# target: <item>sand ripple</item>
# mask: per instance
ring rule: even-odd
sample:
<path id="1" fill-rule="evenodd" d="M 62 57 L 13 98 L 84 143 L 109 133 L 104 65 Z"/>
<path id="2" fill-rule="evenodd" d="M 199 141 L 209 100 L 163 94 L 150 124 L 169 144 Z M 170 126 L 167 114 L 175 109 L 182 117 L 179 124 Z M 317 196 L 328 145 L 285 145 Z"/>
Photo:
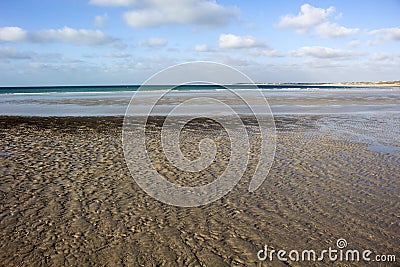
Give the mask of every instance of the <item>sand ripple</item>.
<path id="1" fill-rule="evenodd" d="M 343 129 L 364 129 L 364 135 L 369 136 L 375 141 L 394 146 L 393 141 L 398 141 L 398 128 L 382 119 L 342 117 L 338 118 L 293 116 L 276 118 L 278 131 L 276 157 L 269 175 L 263 185 L 253 193 L 247 192 L 252 164 L 240 182 L 229 194 L 212 204 L 196 208 L 178 208 L 158 202 L 142 191 L 130 176 L 123 157 L 121 141 L 121 118 L 1 118 L 0 167 L 0 263 L 5 266 L 90 266 L 152 266 L 156 265 L 175 266 L 247 266 L 258 265 L 257 252 L 266 244 L 275 249 L 324 249 L 335 246 L 337 238 L 345 238 L 353 249 L 369 249 L 378 253 L 397 254 L 400 247 L 400 154 L 398 150 L 391 153 L 369 149 L 370 142 L 356 138 Z M 173 169 L 159 153 L 157 126 L 149 136 L 149 145 L 153 150 L 157 166 L 169 179 L 182 183 L 194 183 L 199 176 L 190 176 Z M 225 160 L 228 144 L 219 128 L 209 126 L 210 131 L 197 132 L 198 137 L 205 135 L 217 139 L 219 144 L 218 156 Z M 204 181 L 210 181 L 224 169 L 226 161 L 222 161 L 200 175 Z M 197 157 L 196 150 L 190 150 L 190 144 L 196 144 L 196 134 L 186 138 L 183 151 L 190 157 Z M 384 128 L 396 135 L 379 140 L 373 136 Z M 282 262 L 274 261 L 270 266 L 285 266 Z M 201 129 L 208 125 L 199 125 L 191 130 Z M 249 123 L 249 132 L 256 135 Z M 289 262 L 293 267 L 298 264 Z"/>

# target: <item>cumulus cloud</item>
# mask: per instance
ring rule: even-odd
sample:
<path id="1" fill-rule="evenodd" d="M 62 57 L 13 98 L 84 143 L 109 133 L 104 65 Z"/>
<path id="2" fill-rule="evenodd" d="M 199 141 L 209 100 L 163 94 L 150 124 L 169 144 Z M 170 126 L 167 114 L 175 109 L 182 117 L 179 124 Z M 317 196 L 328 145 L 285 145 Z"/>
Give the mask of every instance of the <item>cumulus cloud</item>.
<path id="1" fill-rule="evenodd" d="M 102 28 L 107 26 L 108 22 L 108 15 L 106 14 L 102 15 L 95 16 L 93 24 L 95 27 Z"/>
<path id="2" fill-rule="evenodd" d="M 266 47 L 266 44 L 262 42 L 257 40 L 255 37 L 251 36 L 239 36 L 232 34 L 221 34 L 219 37 L 219 47 L 221 48 L 236 49 L 244 48 L 261 47 Z"/>
<path id="3" fill-rule="evenodd" d="M 325 9 L 314 7 L 308 4 L 303 4 L 300 9 L 300 12 L 296 15 L 288 14 L 280 17 L 280 20 L 277 26 L 283 28 L 294 28 L 298 33 L 302 34 L 307 33 L 310 28 L 314 26 L 318 25 L 326 21 L 328 17 L 335 9 L 334 7 L 330 7 L 327 9 Z"/>
<path id="4" fill-rule="evenodd" d="M 188 24 L 204 26 L 220 26 L 228 24 L 232 19 L 238 15 L 238 9 L 233 7 L 225 7 L 212 0 L 126 0 L 90 0 L 89 3 L 95 5 L 103 6 L 126 7 L 132 8 L 132 10 L 125 12 L 123 16 L 126 23 L 131 26 L 136 28 L 145 27 L 153 27 L 170 24 Z"/>
<path id="5" fill-rule="evenodd" d="M 65 27 L 61 29 L 49 29 L 43 30 L 36 32 L 28 32 L 18 27 L 4 27 L 0 29 L 0 41 L 19 42 L 31 42 L 46 43 L 57 42 L 74 44 L 83 45 L 100 45 L 111 44 L 117 47 L 121 47 L 122 45 L 120 41 L 113 37 L 106 34 L 99 30 L 74 29 L 69 27 Z"/>
<path id="6" fill-rule="evenodd" d="M 194 47 L 194 50 L 198 52 L 219 52 L 229 50 L 242 50 L 245 54 L 253 56 L 257 56 L 278 57 L 282 55 L 276 50 L 272 49 L 263 41 L 259 40 L 252 36 L 240 36 L 232 34 L 220 34 L 217 47 L 210 47 L 205 44 L 199 44 Z"/>
<path id="7" fill-rule="evenodd" d="M 204 26 L 220 26 L 228 24 L 233 17 L 237 16 L 238 12 L 236 8 L 228 8 L 218 4 L 216 1 L 204 0 L 171 0 L 167 1 L 163 0 L 137 0 L 133 1 L 129 0 L 91 0 L 90 3 L 98 5 L 119 6 L 130 6 L 134 9 L 124 13 L 123 17 L 126 23 L 131 26 L 136 28 L 145 27 L 153 27 L 170 24 L 190 24 Z"/>
<path id="8" fill-rule="evenodd" d="M 296 51 L 292 51 L 291 54 L 293 56 L 308 56 L 321 59 L 330 59 L 334 58 L 343 59 L 350 59 L 360 55 L 358 52 L 348 50 L 336 49 L 327 47 L 315 46 L 304 46 L 306 47 L 302 47 Z"/>
<path id="9" fill-rule="evenodd" d="M 27 39 L 28 35 L 26 31 L 18 27 L 0 27 L 0 41 L 7 41 L 12 42 L 23 41 Z"/>
<path id="10" fill-rule="evenodd" d="M 376 38 L 376 42 L 379 42 L 385 40 L 400 41 L 400 28 L 386 28 L 382 29 L 379 29 L 370 31 L 369 33 L 370 35 L 374 35 Z"/>
<path id="11" fill-rule="evenodd" d="M 139 41 L 139 45 L 141 46 L 152 47 L 158 47 L 165 46 L 167 44 L 167 40 L 160 38 L 151 38 L 147 40 L 143 40 Z"/>
<path id="12" fill-rule="evenodd" d="M 317 26 L 316 29 L 317 34 L 323 37 L 328 38 L 336 38 L 355 34 L 361 31 L 357 28 L 347 28 L 343 26 L 338 25 L 335 23 L 326 22 Z"/>
<path id="13" fill-rule="evenodd" d="M 342 37 L 352 35 L 357 33 L 361 30 L 357 28 L 348 28 L 329 21 L 330 15 L 335 11 L 335 7 L 330 7 L 326 9 L 315 7 L 308 4 L 305 4 L 301 6 L 299 14 L 297 15 L 288 14 L 280 17 L 280 21 L 276 26 L 280 28 L 290 28 L 295 29 L 296 32 L 300 34 L 304 34 L 312 32 L 324 38 L 329 38 L 329 39 Z M 339 19 L 343 16 L 341 12 L 339 15 L 335 16 L 335 19 Z"/>

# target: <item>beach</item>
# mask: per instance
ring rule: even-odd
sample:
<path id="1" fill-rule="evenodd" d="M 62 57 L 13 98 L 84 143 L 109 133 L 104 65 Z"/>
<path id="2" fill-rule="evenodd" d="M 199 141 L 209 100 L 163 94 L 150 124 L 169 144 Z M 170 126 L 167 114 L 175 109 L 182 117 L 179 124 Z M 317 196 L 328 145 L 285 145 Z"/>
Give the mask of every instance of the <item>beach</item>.
<path id="1" fill-rule="evenodd" d="M 348 249 L 371 250 L 375 254 L 395 255 L 400 249 L 400 151 L 398 145 L 400 118 L 398 113 L 362 114 L 304 114 L 276 115 L 276 154 L 269 173 L 263 184 L 253 193 L 247 191 L 252 171 L 246 172 L 236 187 L 222 198 L 208 205 L 190 208 L 175 207 L 158 201 L 145 193 L 137 184 L 128 170 L 124 157 L 121 138 L 123 117 L 30 117 L 0 116 L 0 196 L 0 261 L 2 266 L 259 266 L 305 266 L 310 264 L 320 266 L 331 264 L 328 258 L 320 262 L 301 262 L 258 259 L 257 253 L 267 245 L 269 249 L 308 250 L 322 251 L 330 247 L 335 248 L 338 239 L 345 238 Z M 154 152 L 155 165 L 158 171 L 177 183 L 199 183 L 194 176 L 174 173 L 162 157 L 158 157 L 158 134 L 163 118 L 151 116 L 148 128 L 149 150 Z M 217 140 L 220 155 L 223 159 L 229 144 L 223 137 L 222 129 L 205 119 L 189 128 L 191 134 L 186 133 L 188 145 L 206 137 Z M 224 162 L 204 171 L 203 182 L 212 181 L 225 167 Z M 366 262 L 337 261 L 337 266 L 358 266 Z M 256 134 L 251 120 L 246 121 L 248 135 Z M 254 165 L 255 158 L 250 157 L 249 168 Z M 195 150 L 189 146 L 186 151 Z"/>
<path id="2" fill-rule="evenodd" d="M 400 266 L 400 23 L 400 0 L 381 2 L 312 1 L 308 2 L 288 1 L 149 0 L 19 1 L 1 0 L 0 6 L 0 267 L 28 266 L 179 267 L 268 266 L 272 267 L 335 266 Z"/>

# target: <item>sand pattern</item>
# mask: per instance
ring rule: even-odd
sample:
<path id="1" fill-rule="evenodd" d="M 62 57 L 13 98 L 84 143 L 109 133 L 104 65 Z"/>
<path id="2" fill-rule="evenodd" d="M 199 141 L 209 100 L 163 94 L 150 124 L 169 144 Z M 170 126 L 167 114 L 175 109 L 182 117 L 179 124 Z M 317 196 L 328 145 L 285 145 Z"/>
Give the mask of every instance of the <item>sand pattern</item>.
<path id="1" fill-rule="evenodd" d="M 223 198 L 211 204 L 196 208 L 179 208 L 159 202 L 142 191 L 131 177 L 123 156 L 121 138 L 122 118 L 47 118 L 1 117 L 0 125 L 0 266 L 248 266 L 258 266 L 262 263 L 257 258 L 257 252 L 266 245 L 275 249 L 311 249 L 320 250 L 334 247 L 337 239 L 345 237 L 351 249 L 367 249 L 384 254 L 397 254 L 400 248 L 400 150 L 378 151 L 371 148 L 371 139 L 364 139 L 336 129 L 363 128 L 365 137 L 387 126 L 393 134 L 376 142 L 394 148 L 399 129 L 399 116 L 390 116 L 391 123 L 386 123 L 384 118 L 300 116 L 277 116 L 277 147 L 275 159 L 267 179 L 257 191 L 250 194 L 247 190 L 256 158 L 251 157 L 248 170 L 237 186 Z M 204 121 L 195 122 L 182 133 L 182 151 L 189 158 L 198 158 L 197 143 L 205 136 L 216 140 L 218 145 L 217 162 L 204 172 L 193 175 L 180 172 L 168 164 L 159 147 L 159 122 L 155 117 L 148 129 L 148 145 L 158 171 L 174 182 L 184 185 L 207 183 L 219 175 L 229 160 L 229 141 L 216 123 Z M 275 261 L 263 263 L 269 266 L 309 266 L 309 263 L 283 262 Z M 249 121 L 246 128 L 252 137 L 253 149 L 257 149 L 257 132 Z M 359 264 L 338 262 L 338 266 L 355 266 Z M 312 264 L 326 266 L 326 262 Z"/>

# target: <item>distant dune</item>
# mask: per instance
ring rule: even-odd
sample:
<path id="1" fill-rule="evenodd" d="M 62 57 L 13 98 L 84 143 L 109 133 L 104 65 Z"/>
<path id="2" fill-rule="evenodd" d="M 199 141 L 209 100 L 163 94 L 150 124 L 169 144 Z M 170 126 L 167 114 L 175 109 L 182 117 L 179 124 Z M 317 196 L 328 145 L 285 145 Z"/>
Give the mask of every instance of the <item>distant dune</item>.
<path id="1" fill-rule="evenodd" d="M 303 82 L 283 82 L 269 83 L 257 82 L 254 84 L 259 85 L 288 85 L 315 86 L 372 86 L 370 87 L 375 86 L 379 87 L 386 86 L 400 86 L 400 80 L 396 80 L 398 81 L 387 81 L 369 82 L 365 81 L 351 82 L 340 82 L 336 83 L 318 82 L 309 82 L 311 83 Z M 237 84 L 244 85 L 248 85 L 250 84 L 244 83 L 238 83 Z"/>
<path id="2" fill-rule="evenodd" d="M 323 84 L 326 85 L 336 85 L 341 86 L 339 85 L 350 86 L 400 86 L 400 80 L 396 81 L 387 81 L 369 82 L 346 82 L 327 84 Z"/>

